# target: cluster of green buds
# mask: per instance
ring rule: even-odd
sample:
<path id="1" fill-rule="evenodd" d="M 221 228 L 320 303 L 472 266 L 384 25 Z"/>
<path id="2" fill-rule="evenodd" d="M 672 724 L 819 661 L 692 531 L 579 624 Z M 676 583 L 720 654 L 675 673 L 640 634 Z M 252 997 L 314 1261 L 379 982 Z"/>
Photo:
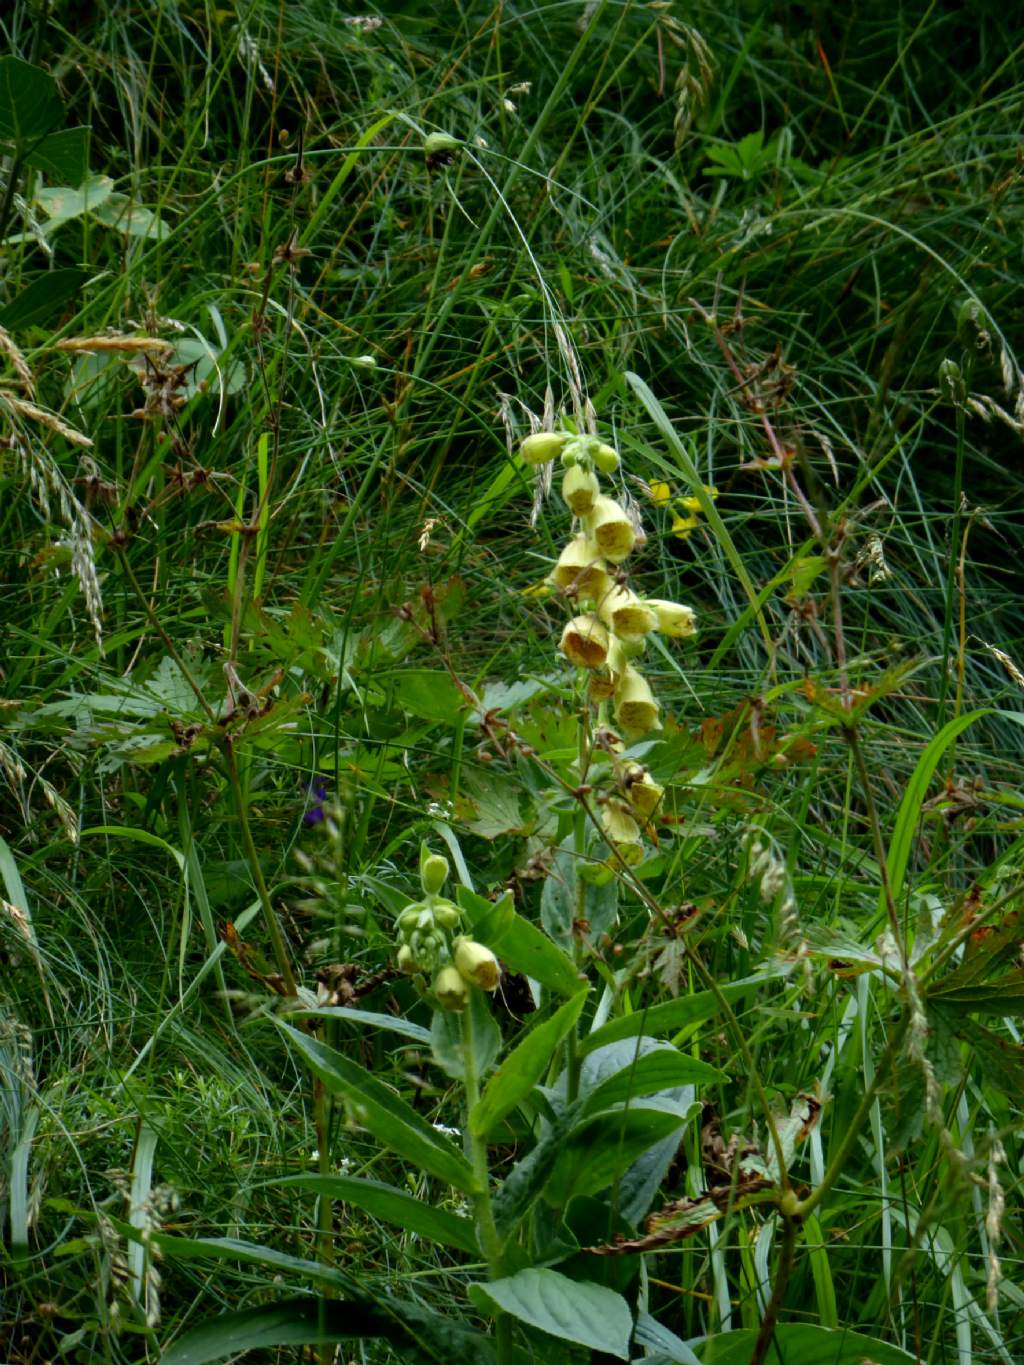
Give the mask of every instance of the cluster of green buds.
<path id="1" fill-rule="evenodd" d="M 633 742 L 661 728 L 660 708 L 649 683 L 638 666 L 649 636 L 656 631 L 669 638 L 688 638 L 697 632 L 693 609 L 669 600 L 641 597 L 626 585 L 623 564 L 637 543 L 637 529 L 620 502 L 602 492 L 599 475 L 611 476 L 621 467 L 618 451 L 596 437 L 556 431 L 535 433 L 522 441 L 521 455 L 529 465 L 543 465 L 558 459 L 563 467 L 562 497 L 578 524 L 548 578 L 578 612 L 564 626 L 559 649 L 572 664 L 589 671 L 589 697 L 603 708 L 611 704 L 616 730 L 600 730 L 611 790 L 601 795 L 601 846 L 612 850 L 612 856 L 595 858 L 580 871 L 592 881 L 608 880 L 619 862 L 634 867 L 645 857 L 642 829 L 655 819 L 665 792 L 643 765 L 623 759 L 624 739 Z M 599 762 L 587 779 L 600 775 Z"/>
<path id="2" fill-rule="evenodd" d="M 449 862 L 443 855 L 432 853 L 424 842 L 421 846 L 419 867 L 422 897 L 406 906 L 397 916 L 398 939 L 397 966 L 402 973 L 411 976 L 421 975 L 432 978 L 432 994 L 440 1007 L 450 1011 L 462 1011 L 469 1002 L 470 988 L 474 985 L 488 991 L 496 990 L 500 980 L 500 965 L 491 950 L 467 936 L 456 933 L 462 921 L 462 912 L 454 902 L 441 894 L 449 874 Z"/>
<path id="3" fill-rule="evenodd" d="M 661 728 L 659 704 L 637 664 L 652 631 L 677 639 L 695 635 L 696 623 L 692 608 L 667 600 L 641 598 L 623 583 L 621 566 L 636 545 L 638 531 L 619 501 L 602 493 L 598 474 L 613 475 L 620 466 L 619 452 L 598 438 L 561 431 L 535 433 L 523 440 L 520 451 L 527 464 L 542 465 L 559 458 L 563 467 L 562 497 L 580 526 L 562 551 L 548 580 L 581 610 L 564 627 L 559 648 L 571 663 L 591 671 L 590 696 L 597 702 L 612 700 L 616 725 L 631 741 Z"/>

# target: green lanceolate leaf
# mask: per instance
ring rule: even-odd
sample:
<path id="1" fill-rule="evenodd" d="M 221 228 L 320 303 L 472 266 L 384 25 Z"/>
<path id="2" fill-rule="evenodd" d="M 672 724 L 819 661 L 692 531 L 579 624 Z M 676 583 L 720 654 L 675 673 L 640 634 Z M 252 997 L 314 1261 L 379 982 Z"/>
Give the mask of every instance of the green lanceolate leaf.
<path id="1" fill-rule="evenodd" d="M 767 1358 L 781 1359 L 787 1365 L 862 1365 L 865 1361 L 875 1365 L 904 1365 L 915 1358 L 899 1348 L 858 1333 L 840 1329 L 832 1330 L 807 1324 L 783 1324 L 775 1328 L 774 1349 Z M 693 1346 L 702 1365 L 748 1365 L 758 1334 L 755 1330 L 740 1330 L 708 1337 Z"/>
<path id="2" fill-rule="evenodd" d="M 44 273 L 32 281 L 0 311 L 0 323 L 5 329 L 13 331 L 47 322 L 78 295 L 89 277 L 88 271 L 68 267 Z"/>
<path id="3" fill-rule="evenodd" d="M 341 1200 L 360 1208 L 373 1216 L 444 1245 L 451 1246 L 475 1256 L 480 1254 L 473 1223 L 468 1219 L 427 1203 L 403 1190 L 382 1182 L 357 1177 L 326 1175 L 312 1173 L 285 1178 L 272 1183 L 281 1188 L 302 1188 L 323 1198 Z"/>
<path id="4" fill-rule="evenodd" d="M 633 1037 L 639 1034 L 653 1035 L 676 1032 L 715 1016 L 719 1009 L 719 1000 L 710 990 L 666 1002 L 611 1021 L 582 1040 L 580 1050 L 583 1056 L 618 1039 Z M 767 973 L 724 985 L 720 988 L 722 996 L 730 1003 L 769 978 Z"/>
<path id="5" fill-rule="evenodd" d="M 385 1299 L 337 1302 L 305 1297 L 243 1309 L 198 1326 L 174 1342 L 161 1358 L 161 1365 L 207 1365 L 231 1355 L 280 1346 L 324 1345 L 343 1341 L 382 1338 L 390 1341 L 402 1360 L 415 1365 L 490 1365 L 494 1357 L 484 1335 L 428 1312 L 414 1304 Z"/>
<path id="6" fill-rule="evenodd" d="M 489 1082 L 482 1096 L 470 1113 L 470 1127 L 476 1135 L 485 1136 L 518 1104 L 528 1095 L 550 1066 L 552 1055 L 577 1021 L 585 999 L 584 992 L 578 992 L 550 1017 L 531 1029 L 527 1035 L 507 1056 Z"/>
<path id="7" fill-rule="evenodd" d="M 499 1234 L 507 1241 L 540 1196 L 557 1155 L 578 1117 L 579 1105 L 572 1105 L 544 1132 L 532 1150 L 513 1167 L 495 1193 L 493 1200 L 493 1210 Z"/>
<path id="8" fill-rule="evenodd" d="M 593 1283 L 576 1281 L 550 1269 L 528 1268 L 509 1278 L 471 1286 L 470 1297 L 480 1309 L 503 1311 L 543 1332 L 625 1360 L 629 1358 L 629 1342 L 633 1326 L 631 1313 L 625 1299 L 614 1291 Z"/>
<path id="9" fill-rule="evenodd" d="M 417 1167 L 468 1193 L 475 1191 L 475 1179 L 471 1166 L 454 1145 L 391 1090 L 350 1059 L 287 1024 L 279 1023 L 281 1029 L 329 1090 L 346 1098 L 357 1107 L 360 1122 L 384 1144 Z"/>
<path id="10" fill-rule="evenodd" d="M 693 1084 L 714 1084 L 725 1080 L 724 1075 L 714 1067 L 689 1056 L 668 1045 L 661 1045 L 640 1056 L 635 1055 L 622 1068 L 604 1080 L 586 1095 L 583 1112 L 588 1116 L 619 1104 L 625 1104 L 641 1096 L 647 1096 L 682 1085 Z"/>
<path id="11" fill-rule="evenodd" d="M 431 1032 L 426 1028 L 398 1016 L 389 1015 L 342 1006 L 325 1006 L 296 1011 L 290 1016 L 294 1018 L 316 1017 L 333 1019 L 357 1026 L 363 1026 L 391 1031 L 429 1048 L 431 1042 Z"/>
<path id="12" fill-rule="evenodd" d="M 460 886 L 457 892 L 458 902 L 467 915 L 474 938 L 488 947 L 512 970 L 521 972 L 560 994 L 570 996 L 586 988 L 586 980 L 580 974 L 571 959 L 539 929 L 516 913 L 509 895 L 493 905 Z M 487 907 L 481 913 L 479 906 Z"/>
<path id="13" fill-rule="evenodd" d="M 573 1196 L 595 1194 L 609 1187 L 645 1152 L 661 1140 L 681 1131 L 687 1122 L 688 1110 L 679 1108 L 674 1102 L 648 1099 L 641 1106 L 594 1115 L 579 1122 L 559 1146 L 553 1165 L 549 1162 L 543 1196 L 552 1204 L 563 1208 Z"/>

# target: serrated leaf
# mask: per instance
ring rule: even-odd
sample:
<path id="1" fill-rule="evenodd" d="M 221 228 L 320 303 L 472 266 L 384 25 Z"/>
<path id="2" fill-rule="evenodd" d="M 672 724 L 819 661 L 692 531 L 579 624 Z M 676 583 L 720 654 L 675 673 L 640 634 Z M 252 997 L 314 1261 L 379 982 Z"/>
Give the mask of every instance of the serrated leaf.
<path id="1" fill-rule="evenodd" d="M 341 1094 L 356 1106 L 360 1120 L 381 1142 L 417 1167 L 467 1193 L 475 1191 L 476 1181 L 471 1165 L 456 1147 L 392 1090 L 350 1059 L 285 1023 L 277 1021 L 279 1027 L 315 1073 L 332 1093 Z"/>
<path id="2" fill-rule="evenodd" d="M 112 193 L 99 205 L 89 204 L 89 210 L 98 222 L 127 235 L 163 241 L 171 232 L 171 226 L 155 212 L 134 202 L 130 197 L 119 193 Z"/>
<path id="3" fill-rule="evenodd" d="M 468 705 L 467 698 L 447 672 L 422 669 L 409 669 L 393 673 L 383 680 L 391 691 L 395 705 L 419 718 L 430 722 L 452 725 L 464 714 Z"/>
<path id="4" fill-rule="evenodd" d="M 527 1035 L 505 1058 L 470 1113 L 470 1128 L 476 1135 L 485 1136 L 517 1105 L 527 1096 L 548 1068 L 556 1049 L 575 1024 L 583 1007 L 585 995 L 579 991 L 548 1018 L 532 1028 Z"/>
<path id="5" fill-rule="evenodd" d="M 58 223 L 76 218 L 87 212 L 101 210 L 107 201 L 112 197 L 114 182 L 110 177 L 99 175 L 87 180 L 77 188 L 62 186 L 41 188 L 36 191 L 35 199 L 49 219 Z"/>
<path id="6" fill-rule="evenodd" d="M 0 138 L 15 143 L 20 150 L 54 130 L 63 120 L 64 108 L 56 82 L 47 72 L 12 55 L 0 58 Z"/>
<path id="7" fill-rule="evenodd" d="M 629 1359 L 629 1342 L 633 1325 L 628 1305 L 622 1296 L 600 1285 L 573 1280 L 551 1269 L 530 1268 L 504 1279 L 471 1286 L 470 1297 L 479 1308 L 503 1311 L 541 1331 L 624 1360 Z"/>
<path id="8" fill-rule="evenodd" d="M 371 1215 L 444 1245 L 455 1247 L 474 1256 L 480 1255 L 474 1226 L 471 1220 L 425 1202 L 419 1197 L 384 1182 L 356 1177 L 312 1173 L 284 1178 L 272 1183 L 279 1188 L 301 1188 L 324 1198 L 342 1200 L 364 1210 Z"/>

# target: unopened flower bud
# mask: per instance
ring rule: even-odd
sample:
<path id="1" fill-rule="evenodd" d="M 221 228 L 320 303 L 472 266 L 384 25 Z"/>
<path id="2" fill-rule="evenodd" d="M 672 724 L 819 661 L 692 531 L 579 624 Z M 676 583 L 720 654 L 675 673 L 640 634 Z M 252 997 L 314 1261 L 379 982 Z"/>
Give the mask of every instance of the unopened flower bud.
<path id="1" fill-rule="evenodd" d="M 584 536 L 577 536 L 570 541 L 563 550 L 551 574 L 551 578 L 555 585 L 580 597 L 596 600 L 604 596 L 613 585 L 595 542 Z"/>
<path id="2" fill-rule="evenodd" d="M 629 737 L 638 737 L 660 727 L 659 707 L 645 678 L 634 669 L 628 668 L 620 678 L 616 691 L 615 715 L 619 724 Z"/>
<path id="3" fill-rule="evenodd" d="M 950 358 L 945 358 L 939 366 L 939 386 L 941 394 L 946 401 L 955 406 L 963 404 L 967 396 L 967 391 L 960 365 Z"/>
<path id="4" fill-rule="evenodd" d="M 656 627 L 657 621 L 655 612 L 628 588 L 614 587 L 601 602 L 599 609 L 601 618 L 616 637 L 623 641 L 633 641 L 642 639 Z"/>
<path id="5" fill-rule="evenodd" d="M 653 610 L 657 619 L 657 630 L 664 635 L 676 638 L 690 638 L 696 633 L 696 620 L 694 611 L 690 607 L 667 600 L 659 599 L 648 599 L 646 605 Z"/>
<path id="6" fill-rule="evenodd" d="M 604 666 L 608 655 L 609 639 L 605 627 L 597 617 L 592 615 L 581 615 L 568 622 L 563 631 L 559 647 L 570 662 L 577 666 L 595 669 Z"/>
<path id="7" fill-rule="evenodd" d="M 562 490 L 562 497 L 575 516 L 585 516 L 591 512 L 595 498 L 599 496 L 600 490 L 598 479 L 592 470 L 586 469 L 578 464 L 567 469 L 563 477 Z"/>
<path id="8" fill-rule="evenodd" d="M 620 463 L 620 458 L 617 451 L 611 445 L 600 443 L 591 448 L 591 457 L 597 469 L 602 473 L 608 475 L 615 473 Z"/>
<path id="9" fill-rule="evenodd" d="M 455 966 L 450 964 L 441 968 L 433 983 L 433 992 L 444 1009 L 451 1012 L 461 1012 L 469 1002 L 469 989 L 467 983 Z"/>
<path id="10" fill-rule="evenodd" d="M 423 143 L 423 151 L 429 157 L 437 157 L 457 150 L 463 145 L 459 139 L 449 134 L 442 132 L 433 132 L 426 136 Z"/>
<path id="11" fill-rule="evenodd" d="M 452 901 L 442 898 L 437 898 L 434 904 L 434 916 L 436 924 L 440 929 L 447 930 L 455 928 L 461 920 L 461 911 Z"/>
<path id="12" fill-rule="evenodd" d="M 498 961 L 493 952 L 483 945 L 468 937 L 460 937 L 455 941 L 454 950 L 455 966 L 464 979 L 488 991 L 496 990 L 500 981 L 500 969 Z"/>
<path id="13" fill-rule="evenodd" d="M 539 432 L 526 437 L 521 443 L 520 452 L 524 460 L 531 465 L 541 465 L 549 463 L 560 453 L 567 438 L 563 433 Z"/>
<path id="14" fill-rule="evenodd" d="M 440 891 L 448 877 L 450 868 L 448 860 L 443 855 L 432 853 L 424 841 L 421 845 L 420 858 L 420 873 L 421 885 L 426 896 L 436 895 Z"/>
<path id="15" fill-rule="evenodd" d="M 397 966 L 399 971 L 406 975 L 415 975 L 420 969 L 419 965 L 411 948 L 408 944 L 401 944 L 397 954 Z"/>
<path id="16" fill-rule="evenodd" d="M 614 499 L 599 495 L 594 501 L 593 508 L 587 520 L 589 534 L 598 547 L 598 552 L 613 564 L 625 559 L 633 548 L 636 541 L 635 529 L 622 507 Z"/>
<path id="17" fill-rule="evenodd" d="M 987 326 L 988 318 L 982 306 L 974 298 L 968 298 L 960 306 L 957 317 L 957 335 L 963 347 L 980 352 L 987 350 L 991 343 L 991 338 Z"/>

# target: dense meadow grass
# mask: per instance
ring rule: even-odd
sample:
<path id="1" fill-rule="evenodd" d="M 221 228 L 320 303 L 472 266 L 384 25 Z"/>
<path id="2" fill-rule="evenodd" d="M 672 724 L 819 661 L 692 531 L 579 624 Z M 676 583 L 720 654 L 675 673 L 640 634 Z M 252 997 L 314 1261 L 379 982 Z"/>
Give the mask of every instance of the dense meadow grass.
<path id="1" fill-rule="evenodd" d="M 0 1358 L 9 1362 L 398 1361 L 1007 1362 L 1024 1354 L 1021 893 L 1024 888 L 1024 486 L 1022 49 L 1011 6 L 926 4 L 396 3 L 358 11 L 323 0 L 14 1 L 0 24 L 0 1037 Z M 663 629 L 602 688 L 558 652 L 563 627 L 588 596 L 546 581 L 571 531 L 560 465 L 523 460 L 522 439 L 544 430 L 618 502 L 637 542 L 617 576 L 637 595 L 691 606 L 698 631 Z M 662 728 L 624 725 L 623 677 L 642 667 Z M 468 973 L 446 965 L 456 931 L 482 946 Z"/>

